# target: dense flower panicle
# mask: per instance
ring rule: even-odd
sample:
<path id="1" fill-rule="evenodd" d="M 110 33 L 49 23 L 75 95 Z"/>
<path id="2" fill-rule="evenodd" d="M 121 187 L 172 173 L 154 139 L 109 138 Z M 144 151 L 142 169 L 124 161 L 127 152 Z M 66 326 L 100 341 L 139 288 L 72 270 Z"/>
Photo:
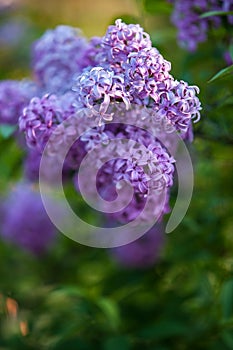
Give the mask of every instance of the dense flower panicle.
<path id="1" fill-rule="evenodd" d="M 41 152 L 44 148 L 44 147 L 50 136 L 56 127 L 72 114 L 75 112 L 72 106 L 73 101 L 69 94 L 61 97 L 57 97 L 56 95 L 45 95 L 41 98 L 35 97 L 32 99 L 27 107 L 25 107 L 19 119 L 19 127 L 21 131 L 25 132 L 26 139 L 28 146 L 32 148 L 36 148 Z"/>
<path id="2" fill-rule="evenodd" d="M 40 193 L 35 190 L 29 184 L 18 184 L 12 191 L 9 196 L 5 201 L 3 205 L 3 209 L 1 227 L 1 233 L 3 238 L 36 255 L 43 253 L 50 247 L 54 240 L 56 235 L 56 230 L 46 213 L 40 195 Z"/>
<path id="3" fill-rule="evenodd" d="M 87 42 L 80 34 L 79 30 L 75 28 L 63 25 L 61 25 L 52 30 L 46 31 L 44 35 L 34 44 L 32 52 L 33 70 L 38 83 L 46 92 L 59 93 L 63 93 L 72 87 L 72 76 L 82 70 L 86 65 L 83 58 L 84 52 L 87 47 Z"/>
<path id="4" fill-rule="evenodd" d="M 163 248 L 165 243 L 162 224 L 156 224 L 142 237 L 135 241 L 129 244 L 115 248 L 110 250 L 110 253 L 112 256 L 119 264 L 128 268 L 147 268 L 151 266 L 160 258 L 161 254 Z"/>
<path id="5" fill-rule="evenodd" d="M 79 108 L 87 108 L 87 112 L 90 117 L 93 116 L 97 117 L 100 125 L 103 119 L 108 121 L 112 121 L 112 114 L 108 114 L 108 108 L 111 102 L 124 102 L 126 106 L 126 109 L 128 109 L 130 105 L 128 94 L 125 90 L 124 79 L 119 75 L 115 75 L 114 71 L 110 70 L 103 69 L 102 67 L 96 67 L 87 69 L 76 79 L 76 83 L 73 87 L 73 89 L 76 93 Z"/>
<path id="6" fill-rule="evenodd" d="M 139 214 L 143 221 L 152 222 L 155 216 L 160 219 L 169 211 L 170 188 L 173 184 L 175 156 L 178 141 L 171 137 L 175 130 L 185 139 L 192 141 L 192 122 L 199 121 L 201 106 L 197 96 L 199 89 L 195 86 L 189 86 L 186 82 L 175 80 L 171 73 L 171 64 L 163 58 L 156 48 L 152 48 L 150 38 L 139 25 L 127 24 L 118 19 L 114 25 L 109 27 L 105 36 L 101 38 L 96 37 L 87 42 L 77 34 L 77 29 L 61 25 L 54 30 L 47 31 L 35 44 L 33 61 L 36 78 L 43 88 L 49 92 L 41 97 L 34 97 L 23 110 L 19 119 L 19 129 L 25 133 L 27 144 L 30 148 L 25 165 L 25 176 L 33 182 L 39 175 L 39 167 L 41 155 L 48 140 L 50 141 L 46 148 L 46 156 L 49 160 L 43 179 L 51 181 L 54 175 L 54 184 L 58 179 L 55 173 L 64 160 L 63 176 L 74 176 L 75 186 L 79 192 L 80 187 L 79 181 L 83 181 L 88 194 L 98 202 L 100 195 L 105 201 L 100 201 L 106 210 L 110 201 L 120 198 L 119 212 L 108 214 L 108 217 L 122 223 L 126 223 L 136 219 Z M 88 155 L 87 175 L 81 180 L 77 175 L 81 162 Z M 133 187 L 133 195 L 129 204 L 129 193 L 123 189 L 125 185 Z M 118 198 L 118 189 L 121 193 Z M 51 175 L 47 173 L 48 168 Z"/>
<path id="7" fill-rule="evenodd" d="M 116 68 L 120 68 L 121 63 L 126 61 L 128 54 L 132 52 L 137 52 L 145 48 L 151 48 L 151 41 L 149 35 L 137 24 L 128 24 L 123 23 L 121 19 L 117 19 L 114 25 L 109 26 L 105 35 L 102 40 L 102 44 L 104 55 L 102 59 L 104 61 L 106 60 L 109 64 Z"/>
<path id="8" fill-rule="evenodd" d="M 13 125 L 17 123 L 20 115 L 23 109 L 29 102 L 31 98 L 39 93 L 38 89 L 34 83 L 28 80 L 19 81 L 13 80 L 7 80 L 0 82 L 0 123 L 9 124 Z"/>
<path id="9" fill-rule="evenodd" d="M 216 28 L 221 25 L 221 20 L 220 16 L 213 16 L 206 18 L 200 18 L 200 14 L 211 11 L 233 11 L 233 4 L 232 0 L 189 0 L 185 1 L 181 0 L 167 0 L 174 4 L 174 10 L 171 17 L 172 21 L 178 30 L 178 39 L 180 46 L 190 51 L 196 51 L 198 44 L 207 40 L 208 31 L 211 26 Z M 228 15 L 227 19 L 230 25 L 233 23 L 233 16 Z"/>
<path id="10" fill-rule="evenodd" d="M 95 56 L 101 58 L 104 67 L 90 67 L 84 70 L 83 73 L 77 76 L 72 90 L 75 91 L 77 100 L 77 109 L 83 108 L 88 117 L 95 116 L 99 123 L 103 121 L 112 121 L 114 113 L 109 110 L 111 103 L 124 102 L 127 110 L 133 104 L 140 105 L 154 109 L 162 117 L 167 118 L 167 122 L 174 126 L 182 135 L 185 138 L 191 139 L 190 133 L 187 132 L 191 130 L 191 119 L 195 118 L 199 120 L 200 103 L 196 95 L 199 91 L 197 87 L 191 86 L 184 82 L 177 82 L 170 73 L 171 68 L 171 64 L 163 58 L 156 48 L 152 48 L 147 36 L 145 37 L 141 28 L 137 26 L 125 24 L 117 20 L 115 26 L 110 26 L 101 44 L 104 49 Z M 112 57 L 108 56 L 107 48 L 114 46 L 117 42 L 120 41 L 124 51 L 114 50 L 122 55 Z M 116 69 L 116 62 L 118 62 L 120 68 Z M 132 37 L 133 43 L 126 40 Z M 106 41 L 108 44 L 102 44 Z M 98 44 L 102 41 L 98 40 Z"/>

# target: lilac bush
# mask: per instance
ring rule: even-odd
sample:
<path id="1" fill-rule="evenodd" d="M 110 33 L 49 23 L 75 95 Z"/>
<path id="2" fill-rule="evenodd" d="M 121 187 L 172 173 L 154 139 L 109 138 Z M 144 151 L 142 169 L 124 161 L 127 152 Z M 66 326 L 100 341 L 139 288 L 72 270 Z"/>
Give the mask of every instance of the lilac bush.
<path id="1" fill-rule="evenodd" d="M 200 18 L 200 14 L 211 11 L 233 11 L 233 4 L 232 0 L 188 0 L 184 1 L 180 0 L 169 0 L 174 6 L 174 8 L 171 19 L 173 23 L 178 29 L 178 41 L 180 46 L 192 52 L 196 50 L 199 43 L 201 43 L 207 40 L 208 32 L 211 28 L 217 28 L 222 24 L 221 17 L 217 16 L 213 16 L 206 18 Z M 229 25 L 233 25 L 233 16 L 228 14 L 227 19 Z"/>

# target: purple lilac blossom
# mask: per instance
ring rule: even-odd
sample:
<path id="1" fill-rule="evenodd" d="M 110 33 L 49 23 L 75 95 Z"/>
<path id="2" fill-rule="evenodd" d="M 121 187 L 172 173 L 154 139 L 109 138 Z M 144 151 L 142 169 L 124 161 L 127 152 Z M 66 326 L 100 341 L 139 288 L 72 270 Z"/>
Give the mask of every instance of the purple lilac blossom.
<path id="1" fill-rule="evenodd" d="M 85 62 L 84 57 L 84 53 L 87 48 L 87 44 L 86 39 L 83 38 L 79 30 L 70 26 L 60 25 L 53 30 L 49 30 L 33 45 L 32 55 L 33 69 L 36 79 L 41 87 L 46 92 L 59 94 L 69 90 L 72 84 L 72 76 L 80 72 L 83 68 L 89 64 L 89 61 Z"/>
<path id="2" fill-rule="evenodd" d="M 179 0 L 167 0 L 174 4 L 174 10 L 171 17 L 173 24 L 177 27 L 178 31 L 178 41 L 180 46 L 192 52 L 196 50 L 199 43 L 206 41 L 207 39 L 208 32 L 211 27 L 218 28 L 221 24 L 221 20 L 220 16 L 213 16 L 206 18 L 200 18 L 200 14 L 211 11 L 233 11 L 233 0 L 185 0 L 187 1 Z M 226 16 L 229 24 L 233 24 L 233 16 Z"/>
<path id="3" fill-rule="evenodd" d="M 144 207 L 147 200 L 148 186 L 156 192 L 159 196 L 155 195 L 153 206 L 155 211 L 160 208 L 159 198 L 164 189 L 168 192 L 173 183 L 174 167 L 174 160 L 168 153 L 161 143 L 150 134 L 144 130 L 130 125 L 126 127 L 115 124 L 107 124 L 101 127 L 101 133 L 97 133 L 99 128 L 91 129 L 82 136 L 87 151 L 91 151 L 98 143 L 107 144 L 112 140 L 118 140 L 115 150 L 110 147 L 110 154 L 120 157 L 111 160 L 107 162 L 99 169 L 94 154 L 91 162 L 93 175 L 91 181 L 91 173 L 87 179 L 86 189 L 90 180 L 94 185 L 95 181 L 99 193 L 106 202 L 106 206 L 108 206 L 108 202 L 116 199 L 117 195 L 116 188 L 120 189 L 122 180 L 133 187 L 134 193 L 131 201 L 127 207 L 123 205 L 124 209 L 108 216 L 122 223 L 125 223 L 133 220 L 140 214 Z M 168 203 L 166 202 L 161 214 L 168 212 Z M 128 201 L 128 196 L 126 192 L 122 198 L 123 204 Z M 151 213 L 145 213 L 145 220 L 152 220 Z M 125 139 L 129 139 L 129 145 L 124 144 Z M 104 151 L 103 160 L 109 150 L 108 149 Z M 77 178 L 75 178 L 75 187 L 78 188 Z M 100 154 L 99 161 L 103 158 Z M 127 154 L 129 157 L 128 161 L 126 158 Z M 99 135 L 104 135 L 101 139 Z M 95 180 L 95 174 L 97 174 L 97 178 Z M 140 147 L 141 144 L 146 147 Z M 91 192 L 91 185 L 89 187 Z"/>
<path id="4" fill-rule="evenodd" d="M 163 227 L 162 223 L 157 224 L 150 229 L 144 236 L 133 242 L 129 244 L 112 249 L 110 251 L 111 256 L 122 266 L 129 268 L 148 268 L 154 265 L 159 259 L 161 255 L 162 249 L 164 247 L 165 241 L 163 231 Z"/>
<path id="5" fill-rule="evenodd" d="M 111 121 L 112 119 L 112 114 L 107 113 L 108 108 L 111 102 L 124 101 L 127 110 L 130 105 L 128 94 L 125 89 L 124 81 L 123 77 L 114 73 L 114 71 L 105 69 L 101 67 L 94 67 L 85 70 L 77 79 L 72 91 L 76 91 L 77 101 L 77 106 L 80 108 L 86 109 L 88 116 L 93 116 L 98 117 L 99 124 L 101 124 L 102 120 Z"/>
<path id="6" fill-rule="evenodd" d="M 102 39 L 101 45 L 103 49 L 102 56 L 100 53 L 100 61 L 105 62 L 113 68 L 116 72 L 121 71 L 121 65 L 127 58 L 129 53 L 133 52 L 137 52 L 145 48 L 151 48 L 151 41 L 148 33 L 144 32 L 143 28 L 136 24 L 131 24 L 127 25 L 120 19 L 115 20 L 115 25 L 111 25 L 109 26 L 105 35 Z"/>
<path id="7" fill-rule="evenodd" d="M 29 29 L 29 24 L 24 21 L 20 20 L 13 19 L 8 21 L 2 25 L 0 27 L 0 45 L 3 46 L 10 47 L 14 47 L 20 45 L 20 44 L 25 37 Z"/>
<path id="8" fill-rule="evenodd" d="M 13 125 L 17 124 L 20 115 L 24 107 L 28 104 L 30 100 L 33 96 L 38 94 L 39 91 L 34 83 L 28 80 L 19 81 L 13 80 L 6 80 L 0 82 L 0 123 Z"/>
<path id="9" fill-rule="evenodd" d="M 77 102 L 76 107 L 84 110 L 88 117 L 95 116 L 99 123 L 103 121 L 112 121 L 114 114 L 109 112 L 109 108 L 112 103 L 124 102 L 127 110 L 132 103 L 152 108 L 162 117 L 166 117 L 168 122 L 172 124 L 182 135 L 190 140 L 191 120 L 194 119 L 199 120 L 201 107 L 196 95 L 200 90 L 195 86 L 190 86 L 186 83 L 176 81 L 170 73 L 171 68 L 171 64 L 163 58 L 156 48 L 152 48 L 149 36 L 144 33 L 142 27 L 131 25 L 127 25 L 117 20 L 115 26 L 110 26 L 102 40 L 101 44 L 102 50 L 99 55 L 97 54 L 99 66 L 86 68 L 76 79 L 73 89 L 76 95 Z M 120 66 L 116 70 L 116 63 Z"/>
<path id="10" fill-rule="evenodd" d="M 24 108 L 22 113 L 19 119 L 19 125 L 20 131 L 25 132 L 26 141 L 28 146 L 32 148 L 36 148 L 40 151 L 42 151 L 49 138 L 56 127 L 71 115 L 75 112 L 72 106 L 72 98 L 69 93 L 60 97 L 53 95 L 45 95 L 41 98 L 36 97 L 32 98 L 28 106 Z"/>
<path id="11" fill-rule="evenodd" d="M 1 230 L 2 238 L 35 255 L 38 255 L 45 252 L 51 245 L 53 243 L 56 236 L 56 230 L 46 213 L 39 192 L 34 189 L 31 185 L 21 183 L 16 185 L 10 193 L 3 204 L 3 208 L 1 226 Z"/>
<path id="12" fill-rule="evenodd" d="M 39 62 L 47 62 L 59 70 L 59 62 L 47 61 L 43 57 L 53 57 L 54 52 L 62 55 L 62 50 L 67 48 L 66 64 L 72 66 L 58 77 L 67 87 L 58 86 L 58 95 L 46 95 L 41 98 L 35 97 L 23 111 L 19 121 L 20 130 L 25 133 L 28 146 L 35 152 L 42 152 L 48 139 L 52 136 L 49 152 L 55 163 L 58 158 L 63 159 L 63 146 L 70 139 L 75 141 L 66 159 L 69 168 L 78 171 L 82 159 L 88 152 L 91 167 L 85 178 L 87 191 L 92 194 L 91 182 L 95 184 L 95 174 L 99 173 L 96 185 L 100 195 L 108 202 L 115 199 L 122 180 L 133 187 L 134 195 L 126 209 L 108 216 L 122 223 L 131 221 L 141 213 L 147 200 L 148 187 L 153 189 L 155 196 L 149 199 L 151 209 L 143 212 L 144 220 L 153 220 L 154 215 L 160 214 L 160 220 L 163 214 L 169 212 L 169 194 L 173 181 L 175 160 L 168 152 L 166 147 L 176 149 L 176 144 L 169 135 L 168 129 L 177 130 L 184 139 L 192 140 L 192 123 L 199 120 L 201 107 L 197 94 L 200 90 L 195 86 L 190 86 L 184 81 L 176 81 L 170 72 L 171 64 L 163 58 L 156 48 L 152 48 L 150 38 L 139 25 L 127 25 L 118 19 L 114 25 L 109 27 L 104 38 L 93 38 L 79 51 L 81 66 L 73 66 L 75 60 L 69 60 L 75 40 L 79 40 L 71 27 L 60 27 L 48 32 L 35 45 L 34 52 Z M 158 133 L 159 139 L 144 131 L 157 128 L 162 131 Z M 33 166 L 28 159 L 28 172 L 33 176 Z M 62 94 L 65 89 L 73 84 L 73 92 Z M 161 211 L 161 194 L 165 191 L 165 202 Z M 104 152 L 92 153 L 101 144 L 104 148 Z M 109 140 L 117 140 L 117 146 L 108 146 Z M 78 190 L 80 188 L 75 175 L 75 185 Z M 131 140 L 126 147 L 123 139 Z M 166 143 L 165 147 L 160 141 L 162 136 Z M 129 199 L 122 196 L 123 205 Z M 123 127 L 117 123 L 131 123 Z M 83 136 L 75 142 L 77 134 Z M 99 171 L 98 165 L 105 163 Z M 105 156 L 112 160 L 106 162 Z M 43 65 L 47 73 L 47 65 Z M 51 83 L 55 79 L 52 74 Z M 58 32 L 62 35 L 57 39 Z M 110 157 L 114 153 L 115 157 Z"/>

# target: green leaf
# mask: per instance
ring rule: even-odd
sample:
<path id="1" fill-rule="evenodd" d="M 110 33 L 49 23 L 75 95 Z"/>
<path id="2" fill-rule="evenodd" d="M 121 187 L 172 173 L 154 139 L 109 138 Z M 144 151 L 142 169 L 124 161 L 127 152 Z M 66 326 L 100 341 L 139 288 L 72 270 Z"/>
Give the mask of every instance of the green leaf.
<path id="1" fill-rule="evenodd" d="M 209 83 L 226 77 L 233 73 L 233 65 L 230 66 L 225 68 L 221 70 L 216 74 L 208 81 Z"/>
<path id="2" fill-rule="evenodd" d="M 117 306 L 116 303 L 109 299 L 103 298 L 101 298 L 97 303 L 97 304 L 100 308 L 101 309 L 110 325 L 113 329 L 117 329 L 119 325 L 120 321 L 119 311 Z"/>
<path id="3" fill-rule="evenodd" d="M 222 311 L 224 319 L 225 318 L 230 318 L 233 314 L 233 280 L 228 280 L 223 286 L 220 297 L 221 302 L 222 306 Z"/>
<path id="4" fill-rule="evenodd" d="M 221 336 L 223 340 L 223 341 L 227 347 L 228 346 L 231 350 L 233 347 L 233 337 L 232 332 L 228 331 L 224 331 L 226 332 L 223 332 L 222 336 Z"/>
<path id="5" fill-rule="evenodd" d="M 125 350 L 129 350 L 130 348 L 129 340 L 126 337 L 122 336 L 115 336 L 117 337 L 112 337 L 107 339 L 104 344 L 104 350 L 120 350 L 118 349 Z"/>
<path id="6" fill-rule="evenodd" d="M 7 139 L 8 138 L 16 131 L 17 127 L 14 125 L 13 125 L 4 124 L 0 125 L 0 134 L 1 134 L 3 138 Z"/>
<path id="7" fill-rule="evenodd" d="M 201 15 L 200 14 L 200 18 L 205 18 L 214 16 L 218 16 L 233 15 L 233 11 L 210 11 L 205 13 Z"/>

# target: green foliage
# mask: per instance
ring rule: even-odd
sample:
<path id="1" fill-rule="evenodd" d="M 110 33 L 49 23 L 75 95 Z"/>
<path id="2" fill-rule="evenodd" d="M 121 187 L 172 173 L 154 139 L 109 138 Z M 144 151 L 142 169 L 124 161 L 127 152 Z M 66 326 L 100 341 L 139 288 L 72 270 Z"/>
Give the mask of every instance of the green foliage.
<path id="1" fill-rule="evenodd" d="M 210 11 L 205 13 L 204 12 L 201 16 L 200 14 L 200 18 L 206 18 L 214 16 L 221 16 L 232 15 L 233 13 L 233 11 Z"/>
<path id="2" fill-rule="evenodd" d="M 233 65 L 230 66 L 225 68 L 221 70 L 212 77 L 209 81 L 210 82 L 211 82 L 221 79 L 228 77 L 228 76 L 233 74 Z"/>

